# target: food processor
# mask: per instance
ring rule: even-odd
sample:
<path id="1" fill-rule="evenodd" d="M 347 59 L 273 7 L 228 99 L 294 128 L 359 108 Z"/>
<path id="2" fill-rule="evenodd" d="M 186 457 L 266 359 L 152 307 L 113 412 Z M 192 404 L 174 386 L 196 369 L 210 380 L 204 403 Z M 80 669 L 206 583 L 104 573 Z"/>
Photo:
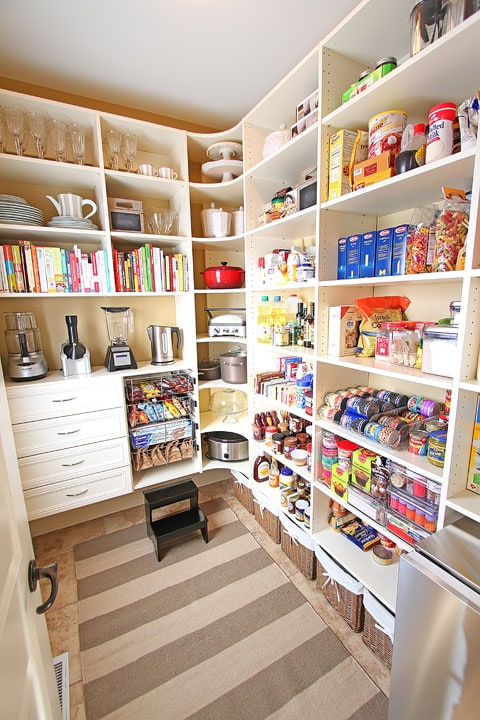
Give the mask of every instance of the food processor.
<path id="1" fill-rule="evenodd" d="M 77 327 L 78 317 L 75 315 L 65 315 L 68 333 L 68 341 L 62 344 L 60 353 L 62 369 L 63 374 L 65 377 L 91 373 L 91 369 L 90 354 L 85 344 L 79 341 Z"/>
<path id="2" fill-rule="evenodd" d="M 129 331 L 133 332 L 133 311 L 128 307 L 102 307 L 105 313 L 107 328 L 110 344 L 107 350 L 105 361 L 105 366 L 108 371 L 113 371 L 138 368 L 132 351 L 127 342 Z"/>
<path id="3" fill-rule="evenodd" d="M 7 368 L 7 373 L 12 381 L 29 381 L 44 378 L 48 371 L 48 366 L 42 350 L 40 334 L 36 324 L 35 314 L 31 312 L 5 313 L 5 336 L 8 353 Z"/>

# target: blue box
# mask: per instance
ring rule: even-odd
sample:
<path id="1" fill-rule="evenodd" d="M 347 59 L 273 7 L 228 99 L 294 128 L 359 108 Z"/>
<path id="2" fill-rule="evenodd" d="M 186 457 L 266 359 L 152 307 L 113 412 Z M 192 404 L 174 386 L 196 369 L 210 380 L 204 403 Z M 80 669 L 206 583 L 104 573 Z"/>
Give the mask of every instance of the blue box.
<path id="1" fill-rule="evenodd" d="M 371 231 L 363 234 L 361 238 L 360 257 L 360 270 L 359 274 L 361 278 L 366 277 L 374 277 L 375 263 L 376 239 L 377 234 L 376 231 Z"/>
<path id="2" fill-rule="evenodd" d="M 352 235 L 347 238 L 346 263 L 346 278 L 351 279 L 358 278 L 360 269 L 360 255 L 361 235 Z"/>
<path id="3" fill-rule="evenodd" d="M 395 276 L 404 275 L 406 270 L 406 258 L 408 229 L 408 225 L 401 225 L 394 228 L 393 239 L 391 274 Z"/>
<path id="4" fill-rule="evenodd" d="M 337 279 L 346 279 L 346 260 L 347 242 L 347 238 L 340 238 L 338 241 L 337 271 Z"/>
<path id="5" fill-rule="evenodd" d="M 392 254 L 393 240 L 393 228 L 389 228 L 377 231 L 376 253 L 375 260 L 375 276 L 379 277 L 391 275 Z"/>

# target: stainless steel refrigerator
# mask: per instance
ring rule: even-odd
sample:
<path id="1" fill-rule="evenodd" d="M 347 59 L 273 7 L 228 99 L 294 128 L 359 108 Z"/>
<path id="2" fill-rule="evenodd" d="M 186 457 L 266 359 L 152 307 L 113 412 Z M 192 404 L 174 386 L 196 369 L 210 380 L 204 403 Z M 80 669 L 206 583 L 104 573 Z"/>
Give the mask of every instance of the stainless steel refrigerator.
<path id="1" fill-rule="evenodd" d="M 420 542 L 415 550 L 401 557 L 399 570 L 388 720 L 472 720 L 480 717 L 480 524 L 465 517 Z"/>

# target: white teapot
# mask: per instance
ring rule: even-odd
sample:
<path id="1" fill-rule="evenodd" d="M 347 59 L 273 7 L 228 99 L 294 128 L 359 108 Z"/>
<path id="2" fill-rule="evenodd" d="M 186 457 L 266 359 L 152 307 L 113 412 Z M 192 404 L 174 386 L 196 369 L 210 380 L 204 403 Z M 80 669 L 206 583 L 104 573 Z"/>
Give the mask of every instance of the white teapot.
<path id="1" fill-rule="evenodd" d="M 95 202 L 89 199 L 84 199 L 80 196 L 72 193 L 63 193 L 58 195 L 58 200 L 48 195 L 45 197 L 50 200 L 56 209 L 59 216 L 81 218 L 86 220 L 94 215 L 97 211 L 97 206 Z M 85 216 L 83 214 L 83 206 L 91 206 L 91 212 Z"/>

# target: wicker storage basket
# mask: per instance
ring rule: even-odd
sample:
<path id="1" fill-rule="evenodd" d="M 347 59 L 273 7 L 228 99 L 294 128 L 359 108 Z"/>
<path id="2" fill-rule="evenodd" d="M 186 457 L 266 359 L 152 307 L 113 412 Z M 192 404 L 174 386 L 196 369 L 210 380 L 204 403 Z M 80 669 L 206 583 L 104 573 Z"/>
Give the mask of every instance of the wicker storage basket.
<path id="1" fill-rule="evenodd" d="M 246 508 L 249 513 L 254 514 L 253 493 L 251 487 L 251 481 L 248 477 L 237 471 L 233 470 L 232 474 L 234 478 L 234 494 L 238 501 Z"/>
<path id="2" fill-rule="evenodd" d="M 319 547 L 315 546 L 315 553 L 317 562 L 316 569 L 317 575 L 316 588 L 323 593 L 328 601 L 341 615 L 348 624 L 355 632 L 359 632 L 363 629 L 364 617 L 363 594 L 363 586 Z"/>
<path id="3" fill-rule="evenodd" d="M 284 513 L 280 513 L 281 537 L 281 547 L 283 551 L 308 580 L 314 580 L 316 576 L 316 562 L 314 548 L 314 542 L 310 535 L 304 530 L 292 522 Z"/>
<path id="4" fill-rule="evenodd" d="M 392 660 L 393 646 L 394 616 L 373 596 L 366 589 L 364 592 L 364 606 L 365 610 L 364 625 L 362 640 L 387 667 L 391 668 Z"/>
<path id="5" fill-rule="evenodd" d="M 265 495 L 260 491 L 256 484 L 252 487 L 255 518 L 260 525 L 275 542 L 279 544 L 281 541 L 279 513 L 279 498 Z"/>

